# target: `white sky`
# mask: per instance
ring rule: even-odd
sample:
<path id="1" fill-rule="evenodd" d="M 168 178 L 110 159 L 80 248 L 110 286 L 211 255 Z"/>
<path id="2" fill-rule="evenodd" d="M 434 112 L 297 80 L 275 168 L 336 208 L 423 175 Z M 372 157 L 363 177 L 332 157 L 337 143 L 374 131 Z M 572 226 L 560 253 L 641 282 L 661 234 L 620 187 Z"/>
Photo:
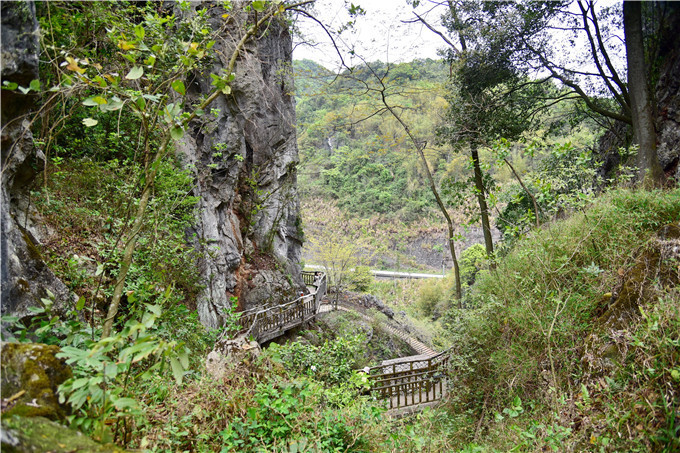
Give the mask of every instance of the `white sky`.
<path id="1" fill-rule="evenodd" d="M 350 19 L 347 11 L 349 3 L 359 5 L 366 11 L 366 15 L 359 17 L 353 30 L 344 31 L 338 44 L 342 49 L 346 63 L 349 65 L 361 63 L 358 59 L 349 55 L 350 48 L 354 48 L 358 54 L 370 61 L 397 62 L 410 61 L 416 58 L 438 58 L 437 49 L 445 47 L 445 42 L 420 23 L 412 24 L 405 24 L 400 21 L 415 19 L 412 7 L 403 0 L 317 0 L 314 9 L 317 18 L 335 31 Z M 305 36 L 318 43 L 315 47 L 300 42 L 300 37 L 296 37 L 295 47 L 293 55 L 294 59 L 311 59 L 330 69 L 339 68 L 339 59 L 335 50 L 330 43 L 330 39 L 320 26 L 312 20 L 302 17 L 297 25 Z M 440 13 L 433 11 L 428 14 L 428 22 L 438 26 Z M 421 15 L 427 13 L 428 9 L 421 6 L 417 10 Z"/>

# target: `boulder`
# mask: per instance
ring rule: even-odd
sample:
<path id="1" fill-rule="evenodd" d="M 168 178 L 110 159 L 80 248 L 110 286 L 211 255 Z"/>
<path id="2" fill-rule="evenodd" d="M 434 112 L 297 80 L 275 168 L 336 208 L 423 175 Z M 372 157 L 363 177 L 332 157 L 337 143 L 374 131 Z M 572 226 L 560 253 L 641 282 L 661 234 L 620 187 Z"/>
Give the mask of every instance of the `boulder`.
<path id="1" fill-rule="evenodd" d="M 2 429 L 0 435 L 2 453 L 27 453 L 31 452 L 42 453 L 116 453 L 126 451 L 115 446 L 103 446 L 79 432 L 66 427 L 43 417 L 37 417 L 29 418 L 14 416 L 2 418 Z"/>
<path id="2" fill-rule="evenodd" d="M 230 366 L 235 366 L 247 360 L 251 360 L 257 357 L 261 354 L 261 349 L 259 344 L 255 341 L 250 341 L 244 336 L 240 336 L 234 339 L 226 339 L 218 340 L 214 348 L 208 355 L 206 361 L 206 367 L 209 374 L 215 379 L 220 380 L 226 376 Z"/>
<path id="3" fill-rule="evenodd" d="M 2 372 L 1 383 L 2 411 L 3 417 L 7 415 L 34 416 L 41 416 L 54 420 L 63 419 L 67 411 L 66 407 L 58 403 L 57 389 L 60 384 L 72 377 L 71 369 L 61 360 L 54 356 L 61 350 L 56 346 L 32 343 L 2 343 L 1 345 L 1 368 Z"/>

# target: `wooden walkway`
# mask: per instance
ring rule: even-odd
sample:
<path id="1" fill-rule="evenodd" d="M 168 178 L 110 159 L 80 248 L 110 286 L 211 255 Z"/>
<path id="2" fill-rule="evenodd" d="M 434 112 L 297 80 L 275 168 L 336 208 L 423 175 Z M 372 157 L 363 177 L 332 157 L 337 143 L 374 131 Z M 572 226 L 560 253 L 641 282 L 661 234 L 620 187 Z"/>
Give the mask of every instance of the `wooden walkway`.
<path id="1" fill-rule="evenodd" d="M 380 323 L 383 329 L 407 342 L 419 354 L 411 356 L 385 360 L 379 365 L 366 369 L 371 385 L 370 393 L 380 399 L 385 400 L 390 410 L 394 411 L 430 405 L 440 400 L 446 393 L 447 370 L 449 351 L 438 353 L 422 342 L 412 337 L 405 332 L 385 323 Z M 327 313 L 333 310 L 333 305 L 323 302 L 326 291 L 326 275 L 315 272 L 302 272 L 304 282 L 312 292 L 287 303 L 258 310 L 243 312 L 237 322 L 240 327 L 237 336 L 252 337 L 261 344 L 282 335 L 287 331 L 313 319 L 318 314 Z M 337 310 L 353 311 L 369 322 L 373 322 L 373 318 L 339 304 Z"/>

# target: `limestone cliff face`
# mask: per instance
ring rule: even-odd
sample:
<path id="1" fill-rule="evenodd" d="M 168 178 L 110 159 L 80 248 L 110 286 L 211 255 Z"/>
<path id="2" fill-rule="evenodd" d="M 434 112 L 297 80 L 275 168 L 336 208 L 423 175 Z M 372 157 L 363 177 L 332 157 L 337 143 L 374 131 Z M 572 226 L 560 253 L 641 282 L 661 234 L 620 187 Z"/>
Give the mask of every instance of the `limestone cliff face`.
<path id="1" fill-rule="evenodd" d="M 68 298 L 68 289 L 58 280 L 42 260 L 38 247 L 39 243 L 30 212 L 28 188 L 34 177 L 37 169 L 42 167 L 42 156 L 34 147 L 28 126 L 30 119 L 27 115 L 31 109 L 34 100 L 29 96 L 10 91 L 2 91 L 2 133 L 1 137 L 2 172 L 0 218 L 1 231 L 0 240 L 1 314 L 11 313 L 21 316 L 27 314 L 27 307 L 38 305 L 42 297 L 47 297 L 49 290 L 56 298 L 56 309 Z M 2 80 L 17 83 L 21 86 L 28 86 L 30 81 L 38 78 L 38 43 L 37 24 L 33 2 L 1 2 L 2 28 Z"/>
<path id="2" fill-rule="evenodd" d="M 661 166 L 665 169 L 667 175 L 680 181 L 680 168 L 678 164 L 680 157 L 680 35 L 678 31 L 680 27 L 680 4 L 668 2 L 668 20 L 665 27 L 662 31 L 662 37 L 660 45 L 660 58 L 664 63 L 659 81 L 656 88 L 657 108 L 658 113 L 657 120 L 657 131 L 658 153 Z"/>
<path id="3" fill-rule="evenodd" d="M 191 124 L 189 135 L 179 147 L 188 164 L 194 167 L 197 183 L 195 195 L 200 197 L 199 217 L 192 239 L 200 252 L 200 269 L 206 288 L 198 302 L 199 317 L 206 326 L 217 327 L 223 322 L 223 313 L 232 303 L 232 297 L 237 297 L 241 309 L 281 302 L 304 288 L 299 269 L 301 237 L 296 175 L 298 156 L 295 126 L 295 112 L 291 66 L 292 42 L 286 24 L 275 21 L 249 43 L 239 57 L 231 93 L 217 99 L 201 119 Z M 227 66 L 236 42 L 242 37 L 246 16 L 235 7 L 222 35 L 215 45 L 215 63 L 211 72 L 217 74 Z M 188 92 L 195 99 L 211 91 L 210 78 L 207 73 L 189 75 L 187 82 Z M 213 7 L 211 20 L 214 27 L 225 26 L 221 8 Z"/>

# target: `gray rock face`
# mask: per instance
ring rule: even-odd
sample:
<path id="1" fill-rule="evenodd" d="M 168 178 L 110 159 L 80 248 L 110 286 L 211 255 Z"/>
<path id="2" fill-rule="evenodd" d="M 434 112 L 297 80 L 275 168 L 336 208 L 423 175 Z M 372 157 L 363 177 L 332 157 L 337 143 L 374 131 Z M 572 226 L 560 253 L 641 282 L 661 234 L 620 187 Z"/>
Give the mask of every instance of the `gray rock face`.
<path id="1" fill-rule="evenodd" d="M 2 170 L 0 219 L 1 227 L 0 245 L 1 307 L 2 314 L 12 313 L 21 316 L 27 314 L 27 307 L 40 304 L 40 298 L 47 297 L 49 289 L 56 297 L 55 308 L 59 308 L 68 298 L 68 290 L 54 275 L 41 259 L 38 240 L 33 232 L 31 221 L 28 187 L 35 175 L 36 169 L 42 166 L 43 155 L 34 148 L 27 115 L 34 101 L 32 97 L 18 92 L 4 90 L 2 94 L 2 135 L 1 142 Z M 21 86 L 28 86 L 30 81 L 38 78 L 38 44 L 37 25 L 33 2 L 2 2 L 2 80 L 17 83 Z"/>
<path id="2" fill-rule="evenodd" d="M 219 327 L 224 321 L 224 312 L 231 304 L 232 297 L 238 297 L 240 307 L 246 309 L 265 304 L 270 299 L 279 303 L 303 288 L 299 268 L 301 240 L 296 172 L 298 160 L 291 65 L 292 43 L 286 24 L 275 21 L 257 40 L 249 43 L 238 59 L 231 93 L 216 100 L 204 117 L 190 125 L 192 129 L 180 147 L 187 164 L 195 168 L 197 184 L 195 195 L 200 196 L 199 217 L 192 239 L 201 256 L 200 269 L 206 288 L 198 303 L 199 318 L 207 327 Z M 211 72 L 218 75 L 227 66 L 235 45 L 243 32 L 240 26 L 247 19 L 236 5 L 230 14 L 234 23 L 214 46 L 216 62 Z M 192 75 L 187 81 L 188 93 L 196 99 L 211 91 L 211 80 L 207 73 Z M 222 8 L 212 8 L 214 28 L 223 25 Z"/>
<path id="3" fill-rule="evenodd" d="M 678 31 L 680 24 L 680 5 L 669 1 L 668 6 L 670 19 L 664 32 L 661 44 L 661 56 L 665 61 L 657 87 L 656 93 L 658 114 L 657 121 L 657 135 L 659 162 L 666 171 L 668 176 L 674 177 L 680 182 L 680 170 L 678 166 L 678 161 L 680 157 L 680 35 Z"/>
<path id="4" fill-rule="evenodd" d="M 376 297 L 370 294 L 358 293 L 350 292 L 346 292 L 347 297 L 347 301 L 353 304 L 369 309 L 374 309 L 386 315 L 388 318 L 393 319 L 395 314 L 393 310 Z"/>

